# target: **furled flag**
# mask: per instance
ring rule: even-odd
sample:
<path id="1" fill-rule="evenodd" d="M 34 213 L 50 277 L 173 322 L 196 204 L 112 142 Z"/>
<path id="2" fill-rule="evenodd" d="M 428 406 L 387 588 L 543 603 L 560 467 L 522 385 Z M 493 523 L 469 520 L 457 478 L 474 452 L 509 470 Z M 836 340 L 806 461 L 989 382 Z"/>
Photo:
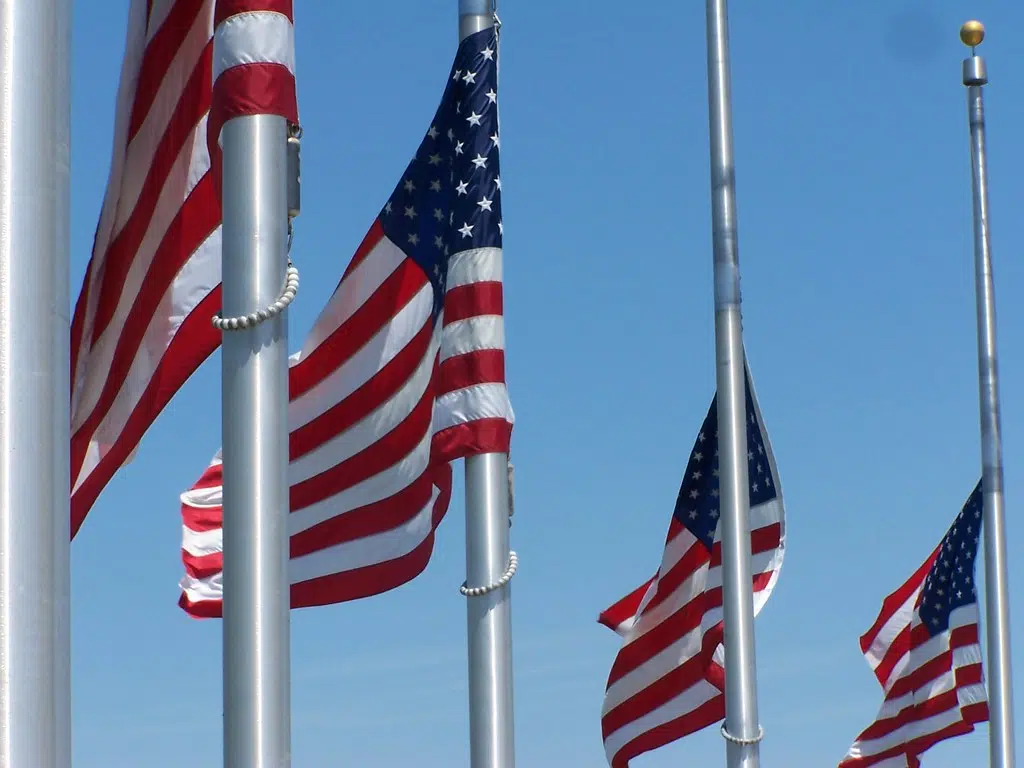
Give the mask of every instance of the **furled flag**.
<path id="1" fill-rule="evenodd" d="M 71 334 L 71 521 L 73 536 L 113 474 L 128 460 L 146 431 L 181 386 L 221 342 L 209 319 L 220 310 L 221 250 L 220 207 L 212 173 L 207 138 L 214 74 L 242 61 L 251 62 L 230 77 L 230 88 L 222 88 L 221 118 L 249 112 L 272 112 L 296 120 L 292 54 L 291 0 L 219 0 L 217 18 L 252 11 L 221 24 L 244 38 L 237 51 L 213 50 L 214 0 L 132 0 L 116 112 L 112 166 L 90 261 L 75 310 Z"/>
<path id="2" fill-rule="evenodd" d="M 979 612 L 974 578 L 975 564 L 982 521 L 982 486 L 980 480 L 938 547 L 908 580 L 884 600 L 880 614 L 871 628 L 860 638 L 860 647 L 884 691 L 884 701 L 874 723 L 861 733 L 840 764 L 840 768 L 875 766 L 915 768 L 921 765 L 919 755 L 940 741 L 973 731 L 975 724 L 989 719 L 979 640 Z"/>
<path id="3" fill-rule="evenodd" d="M 717 395 L 701 427 L 687 466 L 671 520 L 660 567 L 655 577 L 602 613 L 599 620 L 625 638 L 608 677 L 601 722 L 606 755 L 612 768 L 626 768 L 630 760 L 725 718 L 719 492 Z M 756 615 L 770 597 L 783 562 L 785 538 L 784 506 L 776 463 L 747 369 L 746 412 L 754 611 Z"/>
<path id="4" fill-rule="evenodd" d="M 290 367 L 290 507 L 292 607 L 340 602 L 383 592 L 409 581 L 425 568 L 432 551 L 434 532 L 447 510 L 451 487 L 450 461 L 473 454 L 509 451 L 513 415 L 505 386 L 502 278 L 502 230 L 497 97 L 497 31 L 491 28 L 472 35 L 460 44 L 440 105 L 415 156 L 363 240 L 334 293 Z M 221 462 L 218 454 L 194 487 L 182 495 L 184 566 L 180 606 L 195 617 L 221 616 L 222 554 Z"/>

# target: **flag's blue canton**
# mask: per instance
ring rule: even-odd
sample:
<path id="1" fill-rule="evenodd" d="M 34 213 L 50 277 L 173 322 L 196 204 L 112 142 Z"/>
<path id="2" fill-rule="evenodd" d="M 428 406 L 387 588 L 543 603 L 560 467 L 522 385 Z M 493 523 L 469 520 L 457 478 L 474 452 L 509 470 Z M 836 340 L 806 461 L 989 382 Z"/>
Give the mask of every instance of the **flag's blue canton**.
<path id="1" fill-rule="evenodd" d="M 674 517 L 711 550 L 720 515 L 719 466 L 717 407 L 717 393 L 699 433 L 684 476 L 674 511 Z M 777 493 L 765 447 L 765 438 L 756 416 L 748 377 L 746 391 L 747 450 L 750 506 L 762 504 L 776 497 Z"/>
<path id="2" fill-rule="evenodd" d="M 465 250 L 484 247 L 501 247 L 502 233 L 497 90 L 497 34 L 493 28 L 470 35 L 460 46 L 440 105 L 432 123 L 415 156 L 379 216 L 385 235 L 424 270 L 434 288 L 434 320 L 442 308 L 449 256 Z"/>
<path id="3" fill-rule="evenodd" d="M 922 622 L 932 637 L 949 629 L 950 614 L 953 610 L 974 603 L 977 598 L 974 580 L 975 564 L 983 516 L 982 485 L 980 480 L 941 543 L 937 557 L 930 570 L 920 596 L 919 613 Z"/>

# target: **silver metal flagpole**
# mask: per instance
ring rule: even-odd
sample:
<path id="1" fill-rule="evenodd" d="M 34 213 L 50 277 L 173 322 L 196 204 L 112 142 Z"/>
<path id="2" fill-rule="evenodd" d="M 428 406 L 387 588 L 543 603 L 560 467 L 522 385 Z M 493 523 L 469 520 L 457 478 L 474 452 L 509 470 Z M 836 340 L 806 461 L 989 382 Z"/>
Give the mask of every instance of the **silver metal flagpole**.
<path id="1" fill-rule="evenodd" d="M 747 461 L 744 352 L 742 334 L 740 283 L 731 105 L 727 7 L 726 0 L 706 0 L 711 189 L 714 263 L 717 403 L 720 459 L 721 527 L 726 700 L 726 720 L 721 730 L 727 741 L 727 765 L 731 768 L 757 768 L 761 733 L 758 722 L 750 536 L 748 468 Z"/>
<path id="2" fill-rule="evenodd" d="M 67 768 L 70 764 L 70 597 L 69 358 L 70 0 L 0 0 L 0 359 L 0 765 L 12 768 Z"/>
<path id="3" fill-rule="evenodd" d="M 284 768 L 291 765 L 290 734 L 290 612 L 288 511 L 288 383 L 287 316 L 283 311 L 248 328 L 224 332 L 222 359 L 224 515 L 223 550 L 224 764 L 226 768 Z M 264 114 L 234 118 L 224 125 L 221 136 L 223 163 L 223 309 L 225 318 L 245 315 L 273 305 L 281 295 L 287 268 L 288 210 L 288 123 L 284 117 Z"/>
<path id="4" fill-rule="evenodd" d="M 988 680 L 990 720 L 990 768 L 1013 768 L 1015 761 L 1008 585 L 1006 558 L 1003 470 L 996 333 L 994 282 L 990 248 L 983 86 L 988 82 L 985 61 L 973 51 L 984 38 L 984 27 L 979 21 L 968 21 L 960 29 L 962 43 L 971 47 L 972 55 L 963 61 L 963 84 L 968 88 L 968 114 L 970 127 L 973 192 L 973 223 L 976 290 L 983 490 Z"/>
<path id="5" fill-rule="evenodd" d="M 467 598 L 469 689 L 470 750 L 472 768 L 514 768 L 514 735 L 510 589 L 509 584 L 482 594 L 473 594 L 472 587 L 496 584 L 505 573 L 510 559 L 509 530 L 509 470 L 507 453 L 493 453 L 468 457 L 465 462 L 467 584 L 470 588 Z M 492 0 L 459 0 L 459 40 L 493 26 L 495 10 Z"/>

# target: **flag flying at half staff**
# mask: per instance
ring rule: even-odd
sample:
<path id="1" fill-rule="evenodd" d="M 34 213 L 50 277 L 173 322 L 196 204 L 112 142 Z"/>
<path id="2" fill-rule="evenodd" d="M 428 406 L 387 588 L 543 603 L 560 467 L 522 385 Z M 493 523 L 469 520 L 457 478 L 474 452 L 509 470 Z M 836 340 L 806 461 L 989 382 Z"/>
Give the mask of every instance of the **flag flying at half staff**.
<path id="1" fill-rule="evenodd" d="M 719 526 L 719 492 L 717 395 L 702 425 L 688 463 L 674 509 L 659 570 L 655 577 L 602 613 L 599 620 L 625 638 L 609 675 L 602 714 L 602 730 L 608 762 L 614 768 L 626 768 L 632 758 L 667 744 L 725 718 L 721 550 Z M 767 601 L 778 578 L 784 555 L 785 533 L 784 508 L 777 467 L 749 374 L 746 368 L 746 412 L 754 606 L 755 616 Z"/>
<path id="2" fill-rule="evenodd" d="M 861 649 L 884 691 L 883 704 L 874 723 L 858 736 L 839 768 L 875 766 L 918 768 L 921 754 L 939 741 L 973 731 L 974 724 L 988 720 L 987 698 L 983 680 L 981 648 L 979 642 L 979 613 L 974 575 L 982 518 L 982 486 L 980 480 L 945 536 L 923 565 L 898 589 L 886 598 L 875 624 L 860 638 Z"/>
<path id="3" fill-rule="evenodd" d="M 434 532 L 447 510 L 451 488 L 451 461 L 473 454 L 508 451 L 514 419 L 505 384 L 502 279 L 502 232 L 497 91 L 497 32 L 491 29 L 471 35 L 460 45 L 440 105 L 417 152 L 366 235 L 299 353 L 291 358 L 289 376 L 291 582 L 293 608 L 339 602 L 384 592 L 412 579 L 425 568 L 432 551 Z M 184 576 L 180 604 L 193 617 L 221 616 L 222 554 L 221 462 L 218 454 L 193 488 L 182 495 Z"/>
<path id="4" fill-rule="evenodd" d="M 112 166 L 91 257 L 75 310 L 71 334 L 71 419 L 72 535 L 76 533 L 100 493 L 174 394 L 220 343 L 220 334 L 209 321 L 220 308 L 221 254 L 221 216 L 206 138 L 215 76 L 239 61 L 213 61 L 214 0 L 132 0 L 116 110 Z M 216 5 L 219 17 L 249 11 L 232 23 L 244 44 L 236 51 L 249 66 L 223 81 L 222 113 L 218 121 L 253 112 L 275 113 L 296 121 L 292 52 L 291 0 L 224 0 Z"/>

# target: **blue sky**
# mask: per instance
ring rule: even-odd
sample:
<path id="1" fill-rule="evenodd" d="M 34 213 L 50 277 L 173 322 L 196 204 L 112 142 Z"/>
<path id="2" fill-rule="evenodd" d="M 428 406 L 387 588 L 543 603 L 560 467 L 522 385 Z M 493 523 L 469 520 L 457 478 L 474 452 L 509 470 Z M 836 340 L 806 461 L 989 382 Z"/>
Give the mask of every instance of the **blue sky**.
<path id="1" fill-rule="evenodd" d="M 856 3 L 732 3 L 731 32 L 740 250 L 746 347 L 786 494 L 788 550 L 779 585 L 756 625 L 764 765 L 804 768 L 834 765 L 880 704 L 880 691 L 856 645 L 886 595 L 915 569 L 940 539 L 980 475 L 968 136 L 958 26 L 969 17 L 985 21 L 993 245 L 997 285 L 1012 612 L 1019 732 L 1024 732 L 1024 548 L 1019 514 L 1024 496 L 1024 323 L 1021 196 L 1024 118 L 1024 8 L 1004 0 L 862 0 Z M 706 76 L 703 3 L 502 2 L 502 158 L 509 386 L 518 421 L 512 438 L 518 490 L 512 542 L 521 559 L 513 590 L 517 764 L 525 768 L 585 768 L 604 765 L 598 713 L 618 637 L 595 622 L 598 612 L 649 576 L 657 565 L 681 471 L 714 389 Z M 221 766 L 221 634 L 219 622 L 190 620 L 176 606 L 181 571 L 178 496 L 198 476 L 220 443 L 220 355 L 189 381 L 97 503 L 73 546 L 74 761 L 77 768 Z M 294 249 L 303 287 L 290 312 L 291 347 L 296 349 L 419 141 L 436 106 L 457 44 L 455 0 L 392 0 L 386 3 L 296 2 L 299 103 L 303 129 L 303 204 Z M 430 567 L 418 580 L 382 598 L 292 613 L 294 766 L 468 766 L 462 484 L 462 470 Z M 78 294 L 106 181 L 127 2 L 74 3 L 72 281 Z M 725 746 L 714 728 L 635 761 L 637 768 L 722 764 Z M 929 752 L 925 768 L 981 765 L 988 759 L 985 728 Z"/>

